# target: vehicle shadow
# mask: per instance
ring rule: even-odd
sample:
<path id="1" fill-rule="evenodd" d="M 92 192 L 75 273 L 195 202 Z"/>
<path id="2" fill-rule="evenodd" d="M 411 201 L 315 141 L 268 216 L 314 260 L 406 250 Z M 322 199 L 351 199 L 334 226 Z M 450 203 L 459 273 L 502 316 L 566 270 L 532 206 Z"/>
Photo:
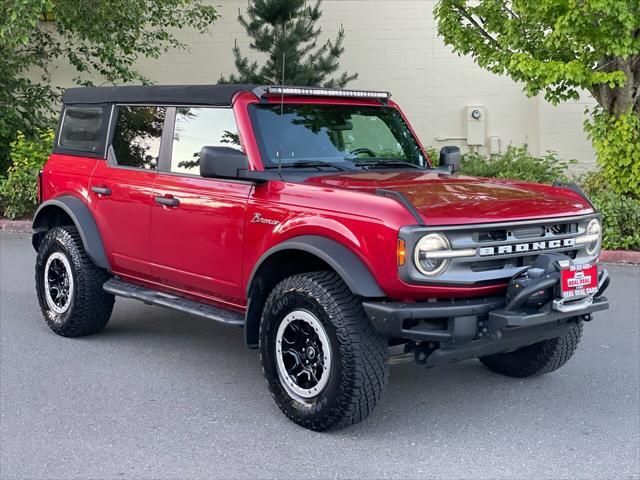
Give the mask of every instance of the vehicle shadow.
<path id="1" fill-rule="evenodd" d="M 531 408 L 540 408 L 541 390 L 561 380 L 554 375 L 528 380 L 513 379 L 497 375 L 484 368 L 479 361 L 474 360 L 430 369 L 411 363 L 391 365 L 389 382 L 384 397 L 367 420 L 347 429 L 329 433 L 329 435 L 364 436 L 387 434 L 391 431 L 431 430 L 450 431 L 455 428 L 467 429 L 475 422 L 499 421 L 504 412 L 518 412 L 536 414 Z M 223 383 L 230 398 L 236 396 L 250 410 L 273 416 L 269 421 L 284 429 L 299 429 L 280 413 L 268 393 L 263 379 L 257 351 L 245 348 L 243 331 L 184 314 L 119 298 L 111 323 L 101 335 L 86 338 L 92 343 L 127 344 L 126 348 L 145 352 L 145 358 L 163 358 L 163 370 L 173 369 L 176 379 L 189 373 L 210 382 L 212 390 Z M 181 352 L 178 357 L 166 358 L 166 351 Z M 242 391 L 232 392 L 236 383 L 242 386 Z M 537 407 L 533 407 L 530 398 L 538 398 Z M 213 403 L 204 406 L 215 409 L 215 399 L 208 399 Z"/>

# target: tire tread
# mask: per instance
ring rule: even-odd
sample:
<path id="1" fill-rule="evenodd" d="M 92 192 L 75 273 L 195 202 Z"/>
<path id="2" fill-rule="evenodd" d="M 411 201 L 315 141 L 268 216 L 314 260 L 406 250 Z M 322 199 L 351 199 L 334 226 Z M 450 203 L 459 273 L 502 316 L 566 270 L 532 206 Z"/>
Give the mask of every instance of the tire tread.
<path id="1" fill-rule="evenodd" d="M 545 341 L 519 349 L 513 352 L 496 354 L 480 358 L 481 362 L 492 371 L 511 377 L 522 378 L 537 376 L 555 371 L 564 365 L 574 354 L 580 341 L 583 327 L 581 321 L 576 321 L 563 336 Z"/>
<path id="2" fill-rule="evenodd" d="M 360 297 L 356 296 L 336 273 L 327 271 L 298 274 L 287 278 L 277 285 L 270 294 L 265 304 L 265 310 L 278 298 L 287 292 L 294 291 L 301 292 L 315 299 L 323 306 L 333 325 L 340 345 L 340 352 L 343 360 L 339 393 L 335 408 L 318 420 L 310 421 L 306 418 L 284 408 L 278 395 L 271 389 L 272 396 L 286 415 L 294 422 L 311 429 L 321 431 L 344 427 L 360 422 L 369 415 L 382 396 L 388 377 L 388 347 L 386 339 L 375 331 L 363 310 Z M 260 348 L 261 358 L 264 348 Z"/>
<path id="3" fill-rule="evenodd" d="M 103 290 L 103 285 L 111 276 L 107 271 L 94 265 L 86 253 L 81 237 L 76 227 L 70 226 L 60 226 L 52 229 L 46 234 L 39 247 L 36 265 L 36 284 L 40 306 L 49 327 L 57 334 L 67 337 L 76 337 L 94 334 L 102 330 L 107 324 L 110 318 L 115 301 L 114 296 L 107 293 Z M 40 273 L 40 269 L 51 250 L 56 244 L 60 245 L 68 252 L 74 275 L 75 293 L 70 314 L 62 323 L 55 323 L 49 314 Z"/>

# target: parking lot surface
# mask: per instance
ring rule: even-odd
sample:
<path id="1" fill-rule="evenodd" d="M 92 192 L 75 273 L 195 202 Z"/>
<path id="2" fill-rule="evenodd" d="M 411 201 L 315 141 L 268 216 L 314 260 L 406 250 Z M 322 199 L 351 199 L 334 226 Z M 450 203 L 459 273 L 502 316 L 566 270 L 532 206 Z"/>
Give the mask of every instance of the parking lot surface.
<path id="1" fill-rule="evenodd" d="M 257 353 L 244 348 L 242 331 L 133 301 L 118 299 L 110 325 L 100 335 L 70 340 L 52 334 L 42 318 L 34 292 L 33 267 L 35 256 L 28 235 L 0 234 L 0 479 L 22 478 L 401 478 L 638 478 L 640 469 L 640 331 L 640 268 L 608 265 L 613 278 L 608 293 L 613 308 L 585 326 L 584 338 L 574 358 L 558 372 L 528 380 L 510 379 L 491 373 L 475 360 L 429 370 L 413 364 L 391 365 L 390 380 L 384 399 L 366 422 L 344 430 L 325 433 L 308 432 L 287 420 L 273 403 L 262 376 Z"/>

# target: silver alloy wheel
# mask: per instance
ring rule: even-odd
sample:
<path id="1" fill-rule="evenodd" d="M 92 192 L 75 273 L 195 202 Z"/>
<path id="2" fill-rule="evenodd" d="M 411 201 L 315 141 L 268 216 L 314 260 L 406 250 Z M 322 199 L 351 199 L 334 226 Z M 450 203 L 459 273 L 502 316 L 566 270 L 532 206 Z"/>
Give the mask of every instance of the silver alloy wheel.
<path id="1" fill-rule="evenodd" d="M 305 310 L 296 310 L 287 314 L 279 326 L 276 336 L 276 355 L 279 379 L 291 397 L 303 400 L 312 398 L 320 394 L 327 384 L 331 369 L 331 349 L 328 336 L 322 324 L 316 316 Z"/>
<path id="2" fill-rule="evenodd" d="M 74 291 L 74 281 L 71 266 L 67 257 L 61 252 L 54 252 L 48 257 L 44 271 L 44 288 L 46 301 L 49 309 L 57 314 L 64 314 L 69 308 Z"/>

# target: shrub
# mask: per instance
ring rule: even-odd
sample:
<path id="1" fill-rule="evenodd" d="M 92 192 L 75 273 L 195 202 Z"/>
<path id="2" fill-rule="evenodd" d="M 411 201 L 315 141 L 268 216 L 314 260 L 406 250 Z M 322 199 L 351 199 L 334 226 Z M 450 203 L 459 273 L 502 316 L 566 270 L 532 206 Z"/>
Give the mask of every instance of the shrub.
<path id="1" fill-rule="evenodd" d="M 542 157 L 533 156 L 528 150 L 528 146 L 524 145 L 519 147 L 508 146 L 505 152 L 488 157 L 475 153 L 468 153 L 462 157 L 461 173 L 474 176 L 509 179 L 540 183 L 551 183 L 556 179 L 567 181 L 567 170 L 570 165 L 577 163 L 576 160 L 561 160 L 555 152 L 548 152 Z"/>
<path id="2" fill-rule="evenodd" d="M 640 198 L 620 193 L 612 189 L 608 180 L 601 171 L 592 171 L 581 179 L 581 185 L 593 203 L 603 216 L 603 248 L 608 249 L 619 249 L 640 250 Z"/>
<path id="3" fill-rule="evenodd" d="M 640 200 L 616 192 L 611 190 L 607 191 L 605 190 L 589 196 L 593 203 L 603 216 L 603 248 L 607 249 L 640 250 Z"/>
<path id="4" fill-rule="evenodd" d="M 437 148 L 430 146 L 425 146 L 425 149 L 428 157 L 432 165 L 432 166 L 437 167 L 439 164 L 439 151 Z"/>
<path id="5" fill-rule="evenodd" d="M 12 219 L 25 217 L 33 213 L 36 205 L 37 185 L 37 174 L 44 164 L 51 150 L 54 134 L 52 130 L 44 130 L 35 139 L 27 139 L 24 134 L 19 133 L 17 139 L 10 144 L 11 150 L 10 154 L 11 164 L 7 172 L 7 177 L 0 180 L 0 203 L 3 208 L 3 214 L 7 217 Z"/>

